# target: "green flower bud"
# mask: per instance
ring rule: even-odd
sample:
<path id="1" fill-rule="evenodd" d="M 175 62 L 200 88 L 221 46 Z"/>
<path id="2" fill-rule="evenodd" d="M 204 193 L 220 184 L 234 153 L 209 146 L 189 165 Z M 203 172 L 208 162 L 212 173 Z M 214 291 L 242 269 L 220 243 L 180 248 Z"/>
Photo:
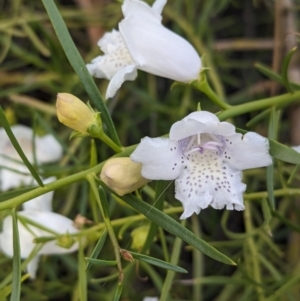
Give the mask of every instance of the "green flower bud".
<path id="1" fill-rule="evenodd" d="M 56 244 L 61 247 L 64 248 L 68 249 L 72 247 L 75 242 L 75 240 L 71 235 L 67 233 L 67 234 L 59 236 L 57 239 L 57 240 Z"/>
<path id="2" fill-rule="evenodd" d="M 140 250 L 143 246 L 146 240 L 149 229 L 150 228 L 149 225 L 145 225 L 135 229 L 131 232 L 132 242 L 132 243 L 131 247 L 136 250 Z"/>

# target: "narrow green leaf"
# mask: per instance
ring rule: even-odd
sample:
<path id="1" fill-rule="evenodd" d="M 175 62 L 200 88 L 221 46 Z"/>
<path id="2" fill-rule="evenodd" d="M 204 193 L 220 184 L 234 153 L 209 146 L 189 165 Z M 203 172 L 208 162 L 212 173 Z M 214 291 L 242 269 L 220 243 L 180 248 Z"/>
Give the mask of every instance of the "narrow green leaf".
<path id="1" fill-rule="evenodd" d="M 23 151 L 13 133 L 9 125 L 9 123 L 2 108 L 2 106 L 0 106 L 0 121 L 9 138 L 15 149 L 30 172 L 36 181 L 39 185 L 39 186 L 43 187 L 44 185 L 38 174 L 25 155 Z"/>
<path id="2" fill-rule="evenodd" d="M 91 139 L 90 152 L 90 162 L 89 166 L 91 167 L 95 167 L 93 166 L 97 165 L 98 161 L 97 156 L 97 150 L 96 146 L 95 141 L 94 139 Z"/>
<path id="3" fill-rule="evenodd" d="M 187 285 L 199 284 L 204 285 L 204 284 L 215 285 L 226 285 L 230 284 L 241 285 L 247 285 L 249 284 L 246 280 L 242 278 L 238 278 L 222 276 L 207 276 L 205 277 L 200 277 L 194 278 L 192 282 L 189 280 L 180 280 L 180 283 Z"/>
<path id="4" fill-rule="evenodd" d="M 284 85 L 284 83 L 282 77 L 273 71 L 273 70 L 266 66 L 260 63 L 256 63 L 255 66 L 260 72 L 270 79 L 275 81 L 283 85 Z M 290 83 L 291 88 L 296 89 L 294 90 L 299 90 L 300 88 L 300 84 Z"/>
<path id="5" fill-rule="evenodd" d="M 12 215 L 13 237 L 13 255 L 14 253 L 13 260 L 13 272 L 12 287 L 12 291 L 10 300 L 12 301 L 16 301 L 20 300 L 21 288 L 21 263 L 20 246 L 18 226 L 17 218 L 16 209 L 12 209 Z"/>
<path id="6" fill-rule="evenodd" d="M 101 251 L 103 247 L 107 237 L 107 230 L 104 230 L 95 247 L 91 254 L 90 259 L 94 259 L 97 258 Z M 88 261 L 86 266 L 86 270 L 90 269 L 91 263 L 92 262 Z"/>
<path id="7" fill-rule="evenodd" d="M 273 164 L 268 166 L 267 167 L 267 184 L 266 182 L 269 203 L 271 208 L 274 210 L 275 206 L 274 187 L 274 161 L 273 159 Z M 272 107 L 270 111 L 270 115 L 268 131 L 268 138 L 271 139 L 276 139 L 276 132 L 277 134 L 276 126 L 278 119 L 278 115 L 275 107 Z"/>
<path id="8" fill-rule="evenodd" d="M 5 298 L 10 294 L 12 290 L 12 286 L 10 285 L 6 286 L 4 288 L 0 289 L 0 301 L 4 301 L 8 300 Z M 30 276 L 30 274 L 26 274 L 21 277 L 21 283 L 28 279 Z"/>
<path id="9" fill-rule="evenodd" d="M 272 215 L 278 218 L 281 222 L 285 224 L 295 231 L 299 232 L 300 234 L 300 226 L 296 223 L 294 223 L 289 219 L 280 214 L 276 211 L 272 211 Z"/>
<path id="10" fill-rule="evenodd" d="M 291 184 L 294 178 L 298 173 L 300 166 L 298 163 L 294 168 L 292 172 L 290 173 L 290 177 L 288 178 L 287 183 L 289 185 Z M 1 196 L 0 198 L 1 200 Z"/>
<path id="11" fill-rule="evenodd" d="M 119 301 L 121 296 L 123 287 L 122 283 L 118 283 L 117 289 L 113 299 L 113 301 Z"/>
<path id="12" fill-rule="evenodd" d="M 160 300 L 161 301 L 165 301 L 169 300 L 169 297 L 171 289 L 175 276 L 175 272 L 170 270 L 168 270 L 163 286 L 161 293 Z M 171 263 L 173 264 L 177 264 L 181 254 L 182 246 L 183 241 L 178 237 L 176 237 L 172 250 L 171 259 Z M 182 226 L 185 226 L 186 222 L 186 220 L 181 221 Z M 195 300 L 200 300 L 198 299 L 197 299 Z"/>
<path id="13" fill-rule="evenodd" d="M 91 258 L 85 257 L 86 261 L 92 265 L 109 266 L 113 266 L 117 265 L 117 261 L 116 260 L 110 261 L 106 260 L 102 260 Z"/>
<path id="14" fill-rule="evenodd" d="M 267 181 L 266 186 L 267 186 L 268 198 L 270 206 L 273 210 L 275 209 L 275 205 L 274 188 L 274 183 L 273 185 L 274 179 L 274 168 L 273 164 L 266 167 L 267 172 L 266 170 L 267 175 L 266 177 Z"/>
<path id="15" fill-rule="evenodd" d="M 36 188 L 37 187 L 26 187 L 22 188 L 10 191 L 5 192 L 1 192 L 0 197 L 0 202 L 13 198 Z"/>
<path id="16" fill-rule="evenodd" d="M 264 227 L 266 231 L 269 235 L 273 235 L 272 234 L 270 226 L 270 222 L 272 218 L 271 210 L 269 205 L 266 199 L 267 198 L 263 198 L 261 202 L 262 210 L 264 218 Z"/>
<path id="17" fill-rule="evenodd" d="M 85 270 L 85 264 L 84 249 L 84 245 L 82 237 L 81 239 L 80 237 L 79 244 L 78 260 L 79 264 L 78 273 L 79 285 L 80 301 L 87 301 L 87 294 L 88 296 L 87 289 L 87 274 Z"/>
<path id="18" fill-rule="evenodd" d="M 126 251 L 128 252 L 136 259 L 147 263 L 153 265 L 166 269 L 181 273 L 188 273 L 188 271 L 180 267 L 169 263 L 156 258 L 145 255 L 140 253 L 136 253 L 131 251 Z"/>
<path id="19" fill-rule="evenodd" d="M 205 241 L 195 235 L 189 230 L 184 227 L 179 223 L 175 220 L 166 214 L 161 211 L 142 201 L 136 197 L 132 195 L 125 195 L 121 197 L 123 201 L 147 217 L 147 218 L 156 223 L 164 229 L 174 235 L 180 237 L 184 241 L 202 252 L 208 256 L 223 263 L 232 265 L 236 265 L 236 263 L 228 257 L 210 245 Z"/>
<path id="20" fill-rule="evenodd" d="M 250 128 L 255 125 L 260 121 L 264 119 L 265 117 L 269 115 L 270 111 L 270 109 L 267 109 L 265 110 L 260 113 L 255 115 L 251 120 L 246 123 L 246 127 L 249 127 Z"/>
<path id="21" fill-rule="evenodd" d="M 154 202 L 153 206 L 159 210 L 162 210 L 163 208 L 164 199 L 166 190 L 166 182 L 164 181 L 156 181 L 155 195 Z M 141 251 L 142 253 L 147 251 L 154 239 L 158 229 L 158 225 L 156 224 L 157 223 L 151 222 L 147 237 L 143 247 Z"/>
<path id="22" fill-rule="evenodd" d="M 109 210 L 107 198 L 104 190 L 101 186 L 99 186 L 99 190 L 98 188 L 100 199 L 101 205 L 103 209 L 104 218 L 109 218 Z"/>
<path id="23" fill-rule="evenodd" d="M 293 55 L 295 52 L 297 48 L 298 47 L 293 47 L 284 58 L 283 61 L 281 69 L 281 76 L 283 83 L 285 87 L 288 91 L 288 92 L 293 93 L 293 88 L 292 88 L 288 78 L 288 70 L 289 64 Z"/>
<path id="24" fill-rule="evenodd" d="M 270 151 L 270 155 L 271 155 L 276 158 L 281 160 L 282 161 L 294 164 L 300 164 L 300 153 L 297 152 L 291 148 L 276 141 L 271 139 L 269 139 Z"/>
<path id="25" fill-rule="evenodd" d="M 116 144 L 120 146 L 121 145 L 113 123 L 107 108 L 104 101 L 101 96 L 95 83 L 93 79 L 89 73 L 82 58 L 77 49 L 72 39 L 64 21 L 53 0 L 42 0 L 51 21 L 54 29 L 64 51 L 71 65 L 75 71 L 84 87 L 91 100 L 97 108 L 101 113 L 102 118 L 107 127 L 109 133 L 111 137 Z"/>

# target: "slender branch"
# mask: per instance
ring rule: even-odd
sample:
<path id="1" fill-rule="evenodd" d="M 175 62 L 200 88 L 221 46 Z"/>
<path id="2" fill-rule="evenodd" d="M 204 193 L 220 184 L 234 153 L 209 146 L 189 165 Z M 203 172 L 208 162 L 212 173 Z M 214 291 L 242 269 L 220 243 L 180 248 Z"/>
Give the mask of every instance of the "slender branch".
<path id="1" fill-rule="evenodd" d="M 246 113 L 252 112 L 253 111 L 265 109 L 276 105 L 283 104 L 287 105 L 296 100 L 300 100 L 300 93 L 299 91 L 292 94 L 285 94 L 278 96 L 273 97 L 259 100 L 246 103 L 232 107 L 229 108 L 219 114 L 218 117 L 221 121 L 236 116 Z"/>
<path id="2" fill-rule="evenodd" d="M 123 273 L 122 265 L 121 264 L 120 251 L 120 247 L 119 245 L 112 226 L 111 223 L 109 216 L 108 210 L 106 202 L 106 198 L 104 201 L 103 197 L 100 198 L 97 185 L 93 174 L 87 174 L 86 178 L 90 185 L 93 194 L 98 203 L 101 214 L 107 230 L 114 250 L 115 256 L 117 262 L 117 266 L 119 271 L 119 284 L 122 283 L 124 274 Z"/>

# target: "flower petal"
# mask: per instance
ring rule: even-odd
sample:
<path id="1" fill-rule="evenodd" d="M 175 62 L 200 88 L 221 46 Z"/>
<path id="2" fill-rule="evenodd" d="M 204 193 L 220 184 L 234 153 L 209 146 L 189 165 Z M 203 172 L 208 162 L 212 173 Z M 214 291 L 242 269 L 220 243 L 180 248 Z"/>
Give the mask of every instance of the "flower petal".
<path id="1" fill-rule="evenodd" d="M 220 122 L 218 118 L 213 114 L 209 112 L 203 111 L 197 111 L 199 112 L 194 112 L 190 114 L 183 119 L 173 124 L 170 130 L 170 139 L 174 140 L 178 140 L 194 135 L 201 133 L 211 133 L 217 135 L 225 135 L 223 136 L 231 135 L 235 133 L 235 127 L 231 124 L 227 122 Z"/>
<path id="2" fill-rule="evenodd" d="M 168 78 L 182 82 L 189 82 L 198 78 L 201 67 L 201 60 L 194 48 L 187 41 L 161 25 L 157 18 L 153 17 L 154 11 L 149 7 L 145 13 L 144 9 L 142 13 L 138 10 L 133 11 L 130 15 L 125 17 L 119 24 L 119 29 L 129 52 L 134 62 L 138 65 L 138 69 L 148 72 L 152 74 Z M 129 3 L 138 3 L 141 1 L 126 1 Z"/>
<path id="3" fill-rule="evenodd" d="M 177 142 L 171 140 L 166 138 L 152 138 L 146 137 L 141 140 L 141 142 L 136 149 L 131 155 L 130 158 L 135 162 L 142 163 L 142 176 L 148 179 L 155 180 L 171 180 L 176 179 L 179 175 L 183 167 L 182 165 L 181 156 Z"/>
<path id="4" fill-rule="evenodd" d="M 30 274 L 30 279 L 35 279 L 36 277 L 36 275 L 37 271 L 40 258 L 40 256 L 36 255 L 38 256 L 36 256 L 30 260 L 30 261 L 27 265 L 26 269 L 29 275 Z"/>
<path id="5" fill-rule="evenodd" d="M 46 163 L 50 162 L 55 161 L 61 158 L 62 154 L 62 147 L 53 136 L 49 134 L 42 137 L 35 136 L 36 155 L 38 163 Z M 32 128 L 27 127 L 22 125 L 15 125 L 11 127 L 11 128 L 23 151 L 26 156 L 31 163 L 33 162 L 33 158 L 32 141 L 34 134 Z M 0 154 L 17 160 L 22 161 L 18 154 L 11 143 L 5 131 L 2 128 L 0 131 Z M 0 155 L 0 163 L 10 168 L 11 164 L 4 164 L 8 161 L 2 155 L 3 161 Z"/>
<path id="6" fill-rule="evenodd" d="M 146 297 L 148 296 L 144 297 L 143 301 L 159 301 L 159 298 L 157 297 Z"/>
<path id="7" fill-rule="evenodd" d="M 12 188 L 14 188 L 22 186 L 22 185 L 27 186 L 34 184 L 34 180 L 32 176 L 28 174 L 29 172 L 25 166 L 18 164 L 13 165 L 14 163 L 13 161 L 10 167 L 11 168 L 18 170 L 23 173 L 18 173 L 4 168 L 0 168 L 0 190 L 2 191 L 6 191 Z M 6 161 L 10 162 L 10 159 Z"/>
<path id="8" fill-rule="evenodd" d="M 226 209 L 231 210 L 235 209 L 240 210 L 244 209 L 242 193 L 245 191 L 246 185 L 241 182 L 241 172 L 230 168 L 229 166 L 223 166 L 221 170 L 219 166 L 215 169 L 204 172 L 204 168 L 196 170 L 191 168 L 194 165 L 189 165 L 188 169 L 184 169 L 180 176 L 175 182 L 176 192 L 175 197 L 182 202 L 184 208 L 184 212 L 179 219 L 184 219 L 191 216 L 194 213 L 199 214 L 200 210 L 206 208 L 210 205 L 216 209 L 223 209 L 226 205 Z M 210 165 L 209 163 L 204 165 L 206 167 Z"/>
<path id="9" fill-rule="evenodd" d="M 31 220 L 47 228 L 60 234 L 76 233 L 79 231 L 73 226 L 73 221 L 59 214 L 51 212 L 46 212 L 31 210 L 27 211 L 21 211 L 17 214 Z M 21 258 L 27 258 L 30 254 L 36 245 L 33 241 L 35 237 L 49 236 L 54 235 L 46 231 L 38 228 L 32 225 L 27 224 L 26 227 L 18 220 L 18 225 L 20 241 Z M 2 232 L 0 235 L 0 245 L 3 252 L 7 255 L 11 257 L 13 256 L 13 244 L 12 221 L 11 216 L 7 216 L 3 222 Z M 70 249 L 63 248 L 57 245 L 55 241 L 50 241 L 45 243 L 38 254 L 60 254 L 73 252 L 78 249 L 78 243 L 75 243 Z"/>
<path id="10" fill-rule="evenodd" d="M 137 69 L 136 65 L 129 65 L 125 67 L 117 72 L 111 80 L 108 86 L 106 93 L 106 99 L 111 98 L 115 95 L 118 89 L 120 88 L 124 81 L 130 80 L 133 81 L 137 76 Z"/>
<path id="11" fill-rule="evenodd" d="M 111 79 L 119 72 L 127 66 L 134 65 L 134 63 L 125 45 L 121 35 L 119 31 L 113 30 L 113 31 L 104 35 L 98 42 L 98 44 L 105 54 L 106 55 L 99 56 L 93 59 L 91 63 L 86 65 L 87 68 L 90 74 L 98 78 L 102 78 Z"/>
<path id="12" fill-rule="evenodd" d="M 35 145 L 36 149 L 36 155 L 38 163 L 42 164 L 45 163 L 53 162 L 58 160 L 62 157 L 63 151 L 62 147 L 58 141 L 53 136 L 49 134 L 42 137 L 36 137 Z"/>
<path id="13" fill-rule="evenodd" d="M 238 133 L 234 135 L 228 137 L 224 137 L 226 142 L 225 150 L 223 154 L 223 160 L 228 163 L 232 167 L 241 170 L 260 167 L 267 166 L 272 164 L 272 159 L 269 153 L 269 143 L 267 139 L 256 133 L 252 132 L 249 132 L 244 135 Z"/>
<path id="14" fill-rule="evenodd" d="M 161 15 L 164 7 L 166 5 L 167 1 L 168 0 L 157 0 L 153 3 L 152 7 L 152 11 L 153 9 L 156 13 Z"/>
<path id="15" fill-rule="evenodd" d="M 0 243 L 1 251 L 5 254 L 10 257 L 13 257 L 13 237 L 12 222 L 12 218 L 11 216 L 7 216 L 3 221 L 2 229 L 2 233 L 0 233 Z M 23 224 L 18 221 L 18 226 L 20 242 L 20 254 L 22 259 L 24 259 L 28 257 L 35 246 L 33 242 L 34 237 L 33 234 L 28 231 Z"/>
<path id="16" fill-rule="evenodd" d="M 28 160 L 32 162 L 33 158 L 32 153 L 32 148 L 33 130 L 30 128 L 26 126 L 20 125 L 14 125 L 10 127 L 12 131 L 17 140 L 26 156 L 27 156 Z M 5 131 L 2 127 L 0 130 L 0 155 L 4 155 L 11 158 L 19 160 L 22 162 L 17 152 L 10 141 L 10 140 Z M 8 159 L 4 159 L 4 161 L 6 160 Z"/>
<path id="17" fill-rule="evenodd" d="M 118 49 L 126 47 L 125 46 L 125 45 L 120 34 L 117 30 L 114 29 L 110 32 L 105 33 L 101 39 L 97 43 L 100 48 L 104 53 L 105 54 L 110 54 L 116 52 Z"/>
<path id="18" fill-rule="evenodd" d="M 42 211 L 47 212 L 45 211 L 51 212 L 52 210 L 52 202 L 54 191 L 51 191 L 47 193 L 37 197 L 27 202 L 23 203 L 22 208 L 23 206 L 23 210 L 33 210 Z M 56 180 L 56 177 L 51 177 L 44 180 L 44 184 L 47 184 Z"/>
<path id="19" fill-rule="evenodd" d="M 161 0 L 156 4 L 154 3 L 155 6 L 153 10 L 148 4 L 143 1 L 135 0 L 125 0 L 123 3 L 122 7 L 122 11 L 125 18 L 133 17 L 138 18 L 143 21 L 144 25 L 150 22 L 156 22 L 160 24 L 162 18 L 160 13 L 158 11 L 162 5 Z"/>

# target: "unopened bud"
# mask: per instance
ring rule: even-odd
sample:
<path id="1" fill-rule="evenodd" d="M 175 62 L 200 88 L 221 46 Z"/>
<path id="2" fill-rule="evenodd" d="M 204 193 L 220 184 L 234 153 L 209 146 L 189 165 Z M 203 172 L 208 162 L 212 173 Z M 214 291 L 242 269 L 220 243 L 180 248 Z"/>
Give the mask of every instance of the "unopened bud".
<path id="1" fill-rule="evenodd" d="M 121 196 L 134 191 L 151 181 L 142 177 L 141 172 L 142 164 L 133 162 L 130 158 L 126 157 L 121 158 L 113 158 L 108 160 L 104 165 L 101 172 L 100 177 L 103 182 L 116 193 Z"/>
<path id="2" fill-rule="evenodd" d="M 134 261 L 134 259 L 131 253 L 125 250 L 121 249 L 120 248 L 120 253 L 123 259 L 127 261 L 132 262 Z"/>
<path id="3" fill-rule="evenodd" d="M 71 94 L 67 93 L 58 93 L 57 97 L 56 106 L 56 110 L 59 121 L 68 127 L 72 129 L 85 135 L 89 135 L 87 131 L 89 127 L 95 123 L 95 117 L 96 113 L 83 102 L 78 98 Z"/>
<path id="4" fill-rule="evenodd" d="M 68 249 L 72 247 L 75 242 L 75 240 L 71 235 L 67 233 L 67 234 L 59 236 L 57 240 L 56 244 L 61 247 L 64 248 Z"/>
<path id="5" fill-rule="evenodd" d="M 132 248 L 136 250 L 141 250 L 142 246 L 143 247 L 147 237 L 147 235 L 149 231 L 149 225 L 143 225 L 145 226 L 141 226 L 135 229 L 131 232 L 132 242 Z"/>

